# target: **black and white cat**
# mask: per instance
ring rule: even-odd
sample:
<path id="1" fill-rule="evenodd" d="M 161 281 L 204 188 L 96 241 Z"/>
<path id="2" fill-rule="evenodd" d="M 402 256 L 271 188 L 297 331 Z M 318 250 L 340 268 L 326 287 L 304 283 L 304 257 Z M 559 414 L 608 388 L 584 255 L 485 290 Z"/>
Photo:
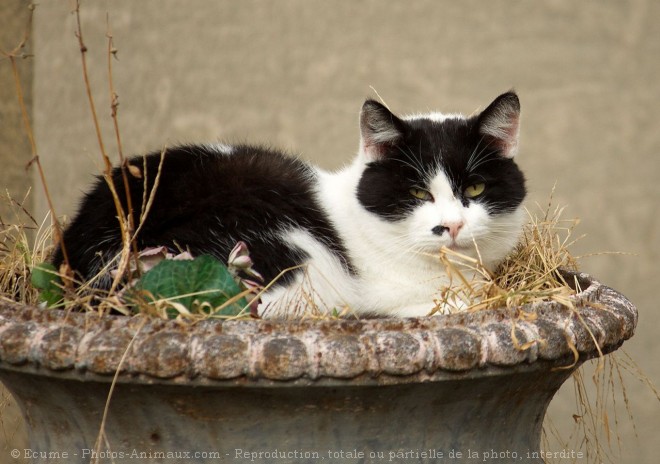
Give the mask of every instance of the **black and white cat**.
<path id="1" fill-rule="evenodd" d="M 380 103 L 367 99 L 360 114 L 361 141 L 358 154 L 353 163 L 336 172 L 327 172 L 276 150 L 244 145 L 195 145 L 166 149 L 153 205 L 137 236 L 138 247 L 164 246 L 189 250 L 192 255 L 210 254 L 225 262 L 234 245 L 241 240 L 248 245 L 255 267 L 267 282 L 280 276 L 262 297 L 259 313 L 267 317 L 291 316 L 310 304 L 323 311 L 348 307 L 356 313 L 386 316 L 422 316 L 428 314 L 448 276 L 438 257 L 443 246 L 480 259 L 491 269 L 516 245 L 524 219 L 521 204 L 526 194 L 524 177 L 514 161 L 518 148 L 520 107 L 517 95 L 510 91 L 498 97 L 480 114 L 468 117 L 435 113 L 398 118 Z M 78 213 L 63 235 L 72 268 L 85 280 L 95 276 L 122 248 L 115 207 L 105 180 L 99 179 L 84 199 Z M 147 191 L 153 187 L 162 153 L 154 153 L 129 161 L 140 169 L 146 165 Z M 141 211 L 145 180 L 129 175 L 133 210 Z M 125 209 L 126 201 L 120 170 L 116 168 L 112 176 Z M 57 267 L 64 261 L 59 248 L 52 259 Z M 100 286 L 109 286 L 110 277 L 99 279 Z"/>

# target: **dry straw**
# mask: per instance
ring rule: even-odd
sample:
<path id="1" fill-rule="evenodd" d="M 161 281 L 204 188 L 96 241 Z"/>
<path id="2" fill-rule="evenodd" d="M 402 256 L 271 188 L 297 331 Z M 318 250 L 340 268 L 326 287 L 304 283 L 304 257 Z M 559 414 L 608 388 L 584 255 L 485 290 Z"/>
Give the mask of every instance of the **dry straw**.
<path id="1" fill-rule="evenodd" d="M 519 308 L 524 305 L 548 301 L 553 301 L 572 307 L 571 297 L 579 288 L 576 281 L 567 281 L 562 270 L 577 270 L 577 262 L 568 249 L 574 244 L 573 233 L 575 226 L 580 222 L 576 219 L 563 219 L 564 208 L 553 206 L 552 195 L 545 210 L 539 206 L 540 216 L 528 211 L 529 221 L 524 227 L 519 243 L 510 255 L 493 271 L 488 270 L 481 264 L 480 260 L 466 256 L 446 248 L 441 249 L 440 259 L 445 265 L 450 283 L 443 289 L 441 299 L 437 301 L 437 309 L 461 310 L 474 311 L 493 308 Z"/>

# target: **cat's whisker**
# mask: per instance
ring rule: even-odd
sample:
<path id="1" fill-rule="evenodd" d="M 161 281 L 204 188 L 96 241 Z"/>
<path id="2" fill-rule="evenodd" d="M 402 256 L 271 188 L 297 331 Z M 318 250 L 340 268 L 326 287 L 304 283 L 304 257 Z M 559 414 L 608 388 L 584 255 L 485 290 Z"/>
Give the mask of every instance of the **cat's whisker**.
<path id="1" fill-rule="evenodd" d="M 484 136 L 482 135 L 471 153 L 466 166 L 466 171 L 470 173 L 473 169 L 473 166 L 475 162 L 481 155 L 487 147 L 480 148 L 482 141 L 483 143 Z"/>
<path id="2" fill-rule="evenodd" d="M 408 156 L 408 159 L 396 159 L 395 161 L 398 163 L 411 168 L 415 173 L 419 177 L 424 177 L 424 169 L 421 164 L 421 160 L 418 160 L 414 153 L 408 149 L 408 152 L 404 151 L 403 149 L 399 148 L 402 154 Z"/>
<path id="3" fill-rule="evenodd" d="M 466 172 L 470 173 L 474 172 L 477 168 L 483 164 L 484 160 L 489 158 L 488 157 L 495 152 L 493 151 L 487 151 L 493 143 L 489 142 L 482 147 L 477 153 L 477 151 L 483 141 L 484 137 L 483 135 L 476 145 L 474 150 L 470 156 L 468 163 L 466 167 Z"/>

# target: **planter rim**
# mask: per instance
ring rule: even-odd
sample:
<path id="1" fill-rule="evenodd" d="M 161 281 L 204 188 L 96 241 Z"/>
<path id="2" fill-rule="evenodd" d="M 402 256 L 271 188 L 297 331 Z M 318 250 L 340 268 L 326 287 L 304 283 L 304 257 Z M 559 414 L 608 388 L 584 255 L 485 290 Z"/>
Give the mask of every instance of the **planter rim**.
<path id="1" fill-rule="evenodd" d="M 271 385 L 285 381 L 295 384 L 394 384 L 488 375 L 531 369 L 544 369 L 575 364 L 575 353 L 579 353 L 579 362 L 614 350 L 633 335 L 638 319 L 637 310 L 625 296 L 583 273 L 567 273 L 578 280 L 581 291 L 572 297 L 576 311 L 554 302 L 545 302 L 511 309 L 503 308 L 429 317 L 401 319 L 311 320 L 274 321 L 268 320 L 204 321 L 193 324 L 149 318 L 79 313 L 25 306 L 9 302 L 0 302 L 0 369 L 53 376 L 110 382 L 118 369 L 117 382 L 232 385 Z M 527 316 L 523 318 L 516 317 L 522 310 Z"/>

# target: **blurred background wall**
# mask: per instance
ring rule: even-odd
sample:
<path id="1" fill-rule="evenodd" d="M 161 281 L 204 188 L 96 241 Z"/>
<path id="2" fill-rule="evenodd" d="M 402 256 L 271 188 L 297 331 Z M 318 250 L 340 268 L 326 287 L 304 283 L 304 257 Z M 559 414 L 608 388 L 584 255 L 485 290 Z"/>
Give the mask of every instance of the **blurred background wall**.
<path id="1" fill-rule="evenodd" d="M 520 163 L 528 178 L 530 193 L 527 206 L 546 205 L 555 183 L 554 204 L 567 206 L 565 217 L 581 219 L 576 235 L 587 234 L 574 248 L 575 255 L 622 251 L 631 255 L 600 254 L 583 259 L 581 268 L 627 295 L 640 309 L 640 321 L 636 336 L 624 348 L 654 384 L 660 385 L 657 297 L 660 238 L 660 129 L 660 25 L 660 3 L 648 0 L 616 1 L 415 1 L 229 0 L 108 0 L 82 3 L 82 16 L 90 76 L 106 148 L 115 160 L 117 151 L 110 115 L 107 64 L 108 18 L 117 51 L 113 66 L 114 85 L 119 97 L 119 120 L 124 153 L 138 153 L 188 141 L 246 141 L 269 144 L 289 150 L 332 170 L 349 161 L 358 148 L 358 113 L 364 99 L 379 94 L 396 113 L 437 111 L 470 113 L 484 107 L 500 93 L 514 87 L 523 103 Z M 42 1 L 36 9 L 30 53 L 35 57 L 20 64 L 28 88 L 36 139 L 58 215 L 72 215 L 78 199 L 102 164 L 83 83 L 71 1 Z M 636 433 L 618 397 L 621 462 L 658 463 L 657 430 L 660 425 L 660 404 L 650 389 L 632 375 L 623 373 Z M 19 128 L 15 104 L 7 61 L 0 62 L 0 180 L 17 194 L 34 184 L 33 211 L 39 219 L 48 211 L 33 170 L 25 175 L 26 143 L 15 136 Z M 14 29 L 2 28 L 3 49 L 20 40 L 26 2 L 11 0 L 0 5 L 0 20 Z M 555 427 L 570 436 L 575 409 L 572 383 L 568 381 L 550 408 Z M 585 373 L 586 384 L 591 384 L 592 366 Z M 612 435 L 612 448 L 620 446 Z"/>

